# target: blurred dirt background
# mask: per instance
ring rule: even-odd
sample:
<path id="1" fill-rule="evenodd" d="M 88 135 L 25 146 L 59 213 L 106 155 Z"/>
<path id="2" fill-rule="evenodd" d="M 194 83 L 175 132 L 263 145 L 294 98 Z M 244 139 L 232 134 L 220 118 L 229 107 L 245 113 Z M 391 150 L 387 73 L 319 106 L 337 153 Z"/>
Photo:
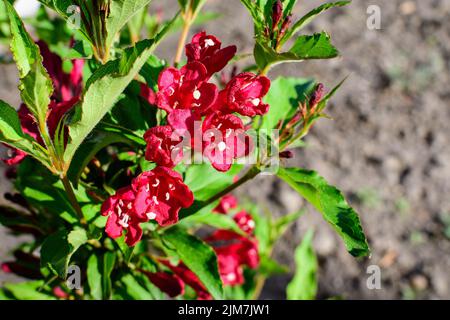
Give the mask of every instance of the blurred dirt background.
<path id="1" fill-rule="evenodd" d="M 308 208 L 308 213 L 288 232 L 275 251 L 275 258 L 293 268 L 293 251 L 308 228 L 315 228 L 314 244 L 320 263 L 318 298 L 371 299 L 450 299 L 450 293 L 450 19 L 450 0 L 413 1 L 409 0 L 354 0 L 352 4 L 342 9 L 334 9 L 322 15 L 307 27 L 308 32 L 326 30 L 331 33 L 334 44 L 340 49 L 342 57 L 327 61 L 306 62 L 275 67 L 268 75 L 273 79 L 278 75 L 314 78 L 331 88 L 349 74 L 345 84 L 333 99 L 328 112 L 335 120 L 320 120 L 306 139 L 307 147 L 298 151 L 290 163 L 319 171 L 331 183 L 338 186 L 348 197 L 350 202 L 359 212 L 372 249 L 372 257 L 359 262 L 350 256 L 334 232 L 313 209 Z M 239 53 L 251 53 L 253 44 L 251 19 L 238 0 L 209 0 L 205 10 L 220 13 L 220 18 L 192 31 L 203 29 L 218 36 L 226 44 L 237 44 Z M 239 194 L 245 195 L 278 215 L 294 212 L 304 206 L 298 195 L 282 182 L 266 176 L 249 183 Z M 19 105 L 15 65 L 0 65 L 0 97 L 13 105 Z M 266 284 L 262 298 L 285 298 L 284 289 L 292 275 L 275 277 Z M 369 290 L 366 285 L 367 277 L 366 268 L 373 263 L 381 268 L 382 281 L 380 290 Z M 381 11 L 381 30 L 369 30 L 366 23 L 368 18 L 367 9 L 370 5 L 378 5 Z M 0 261 L 5 260 L 14 241 L 0 228 Z M 294 12 L 299 16 L 325 1 L 299 0 Z M 177 38 L 174 34 L 159 51 L 159 56 L 171 59 Z M 154 1 L 152 9 L 176 10 L 176 1 Z M 1 195 L 10 188 L 9 182 L 2 176 L 0 186 Z M 11 280 L 10 276 L 0 272 L 0 281 Z"/>

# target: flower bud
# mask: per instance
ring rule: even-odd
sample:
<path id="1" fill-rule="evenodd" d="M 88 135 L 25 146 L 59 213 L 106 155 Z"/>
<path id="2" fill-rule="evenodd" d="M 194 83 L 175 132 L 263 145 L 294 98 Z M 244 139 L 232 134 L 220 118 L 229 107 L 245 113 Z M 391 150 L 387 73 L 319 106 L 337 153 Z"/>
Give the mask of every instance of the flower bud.
<path id="1" fill-rule="evenodd" d="M 289 159 L 294 157 L 294 155 L 292 151 L 290 150 L 285 150 L 287 151 L 283 151 L 279 153 L 279 157 L 282 158 Z"/>
<path id="2" fill-rule="evenodd" d="M 309 103 L 310 108 L 314 108 L 321 100 L 323 96 L 324 92 L 324 86 L 322 83 L 318 83 L 313 93 L 310 98 Z"/>
<path id="3" fill-rule="evenodd" d="M 292 22 L 292 14 L 288 14 L 290 15 L 287 15 L 283 22 L 281 26 L 280 33 L 280 37 L 281 37 L 285 34 L 287 30 L 290 26 Z"/>
<path id="4" fill-rule="evenodd" d="M 273 31 L 277 30 L 277 27 L 282 17 L 283 11 L 283 6 L 281 0 L 278 0 L 274 2 L 272 9 L 272 29 Z"/>

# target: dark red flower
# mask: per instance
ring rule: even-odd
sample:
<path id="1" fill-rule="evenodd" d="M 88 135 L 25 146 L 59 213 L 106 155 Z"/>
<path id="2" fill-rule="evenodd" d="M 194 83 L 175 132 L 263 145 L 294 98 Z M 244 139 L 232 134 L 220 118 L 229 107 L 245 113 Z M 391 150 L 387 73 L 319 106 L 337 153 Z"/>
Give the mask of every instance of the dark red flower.
<path id="1" fill-rule="evenodd" d="M 248 234 L 251 235 L 253 232 L 255 228 L 255 222 L 250 214 L 245 211 L 240 211 L 242 212 L 237 213 L 233 218 L 240 228 L 242 230 Z"/>
<path id="2" fill-rule="evenodd" d="M 142 271 L 149 279 L 149 280 L 161 290 L 169 295 L 169 297 L 175 297 L 184 294 L 184 283 L 180 277 L 175 274 L 171 274 L 164 272 L 157 272 L 153 273 L 153 272 Z"/>
<path id="3" fill-rule="evenodd" d="M 154 219 L 162 226 L 174 224 L 178 221 L 178 213 L 181 208 L 186 208 L 192 205 L 194 198 L 192 192 L 184 183 L 180 174 L 166 167 L 156 167 L 155 169 L 143 173 L 134 179 L 132 183 L 133 189 L 136 193 L 135 208 L 136 212 L 141 218 Z"/>
<path id="4" fill-rule="evenodd" d="M 144 135 L 144 138 L 147 144 L 145 156 L 146 160 L 154 162 L 158 165 L 172 168 L 182 159 L 183 151 L 180 145 L 180 140 L 178 136 L 174 134 L 171 126 L 158 126 L 149 129 Z"/>
<path id="5" fill-rule="evenodd" d="M 146 84 L 142 83 L 140 85 L 140 93 L 141 97 L 145 99 L 150 105 L 156 105 L 157 97 L 155 92 L 149 87 Z"/>
<path id="6" fill-rule="evenodd" d="M 188 62 L 198 61 L 204 64 L 207 70 L 208 77 L 224 68 L 227 64 L 234 56 L 236 52 L 236 46 L 232 45 L 221 49 L 221 43 L 215 36 L 205 34 L 207 33 L 203 31 L 193 36 L 191 43 L 186 45 L 186 55 L 188 59 Z"/>
<path id="7" fill-rule="evenodd" d="M 106 233 L 112 238 L 117 238 L 121 236 L 124 229 L 127 231 L 125 241 L 129 246 L 133 246 L 142 238 L 142 230 L 139 224 L 148 220 L 148 217 L 142 217 L 136 213 L 135 206 L 136 197 L 134 191 L 129 187 L 118 189 L 115 195 L 108 198 L 102 205 L 101 212 L 103 216 L 108 216 L 108 218 L 105 229 Z"/>
<path id="8" fill-rule="evenodd" d="M 18 113 L 19 119 L 21 123 L 22 130 L 24 133 L 29 135 L 41 144 L 44 144 L 41 138 L 34 118 L 28 109 L 25 104 L 21 104 L 20 109 L 19 107 Z M 27 155 L 26 153 L 20 150 L 13 148 L 8 148 L 8 158 L 1 159 L 5 164 L 10 165 L 15 165 L 20 163 Z"/>
<path id="9" fill-rule="evenodd" d="M 256 240 L 247 238 L 230 231 L 224 230 L 218 230 L 204 240 L 212 245 L 218 257 L 219 271 L 224 285 L 239 285 L 244 282 L 243 271 L 243 266 L 246 266 L 250 268 L 256 268 L 259 264 L 258 244 Z"/>
<path id="10" fill-rule="evenodd" d="M 213 210 L 213 211 L 217 213 L 226 214 L 229 210 L 237 207 L 237 200 L 233 195 L 229 194 L 222 197 L 219 203 Z"/>
<path id="11" fill-rule="evenodd" d="M 248 154 L 251 148 L 250 137 L 245 133 L 243 121 L 237 116 L 230 114 L 223 114 L 219 112 L 215 112 L 208 115 L 205 119 L 202 126 L 203 134 L 203 153 L 210 161 L 215 169 L 219 171 L 229 171 L 234 159 L 241 157 Z"/>
<path id="12" fill-rule="evenodd" d="M 262 98 L 268 93 L 270 86 L 270 80 L 264 76 L 259 76 L 249 72 L 245 72 L 237 75 L 230 81 L 224 90 L 220 93 L 218 101 L 213 108 L 218 109 L 228 109 L 232 112 L 236 112 L 242 115 L 251 117 L 267 113 L 270 105 L 263 103 Z"/>
<path id="13" fill-rule="evenodd" d="M 53 100 L 50 102 L 48 114 L 47 119 L 47 125 L 50 135 L 53 137 L 60 122 L 66 113 L 73 108 L 74 105 L 79 101 L 79 97 L 75 97 L 67 101 L 57 102 Z"/>
<path id="14" fill-rule="evenodd" d="M 168 260 L 160 260 L 160 262 L 170 269 L 170 270 L 195 291 L 197 295 L 197 299 L 202 300 L 209 300 L 212 298 L 211 296 L 205 287 L 200 281 L 196 275 L 190 270 L 189 270 L 185 264 L 181 262 L 175 266 L 171 264 Z"/>
<path id="15" fill-rule="evenodd" d="M 217 87 L 213 84 L 206 82 L 207 78 L 207 71 L 204 65 L 199 62 L 191 62 L 182 67 L 180 70 L 170 67 L 162 71 L 159 77 L 158 81 L 157 106 L 169 113 L 176 109 L 188 109 L 199 112 L 201 114 L 205 114 L 217 98 L 218 92 Z"/>

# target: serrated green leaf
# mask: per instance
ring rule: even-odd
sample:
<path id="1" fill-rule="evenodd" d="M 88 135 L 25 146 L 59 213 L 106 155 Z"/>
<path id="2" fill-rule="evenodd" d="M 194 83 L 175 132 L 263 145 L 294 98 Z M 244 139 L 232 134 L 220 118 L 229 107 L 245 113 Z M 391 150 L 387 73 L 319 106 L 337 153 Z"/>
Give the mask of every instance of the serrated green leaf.
<path id="1" fill-rule="evenodd" d="M 300 245 L 296 248 L 295 253 L 296 271 L 292 280 L 288 285 L 286 291 L 288 300 L 310 300 L 314 299 L 317 293 L 318 284 L 317 279 L 318 262 L 312 246 L 313 231 L 309 230 L 303 239 Z"/>
<path id="2" fill-rule="evenodd" d="M 108 33 L 106 41 L 106 46 L 108 49 L 111 48 L 114 41 L 120 31 L 128 22 L 133 16 L 139 12 L 151 2 L 151 0 L 117 0 L 112 2 L 111 0 L 110 13 L 106 21 L 107 31 Z"/>
<path id="3" fill-rule="evenodd" d="M 356 257 L 368 256 L 371 253 L 357 213 L 354 209 L 350 207 L 341 192 L 336 188 L 329 185 L 323 177 L 319 176 L 316 172 L 297 168 L 280 168 L 277 175 L 286 182 L 316 208 L 338 233 L 342 238 L 349 253 Z"/>
<path id="4" fill-rule="evenodd" d="M 286 33 L 281 40 L 281 44 L 283 44 L 302 28 L 304 27 L 316 17 L 321 13 L 331 8 L 336 7 L 342 7 L 352 2 L 350 1 L 337 1 L 339 2 L 327 3 L 326 3 L 312 10 L 305 15 L 294 24 Z"/>
<path id="5" fill-rule="evenodd" d="M 213 249 L 208 245 L 196 237 L 191 235 L 180 229 L 176 228 L 171 228 L 166 231 L 162 237 L 164 243 L 168 245 L 170 249 L 175 250 L 180 258 L 189 269 L 197 275 L 199 279 L 205 286 L 211 295 L 216 299 L 222 299 L 223 295 L 222 283 L 218 269 L 218 264 L 216 255 Z"/>
<path id="6" fill-rule="evenodd" d="M 83 229 L 76 229 L 72 231 L 62 230 L 55 233 L 46 238 L 41 248 L 41 267 L 48 267 L 60 277 L 64 279 L 66 278 L 68 266 L 72 255 L 82 245 L 88 241 L 86 231 Z"/>
<path id="7" fill-rule="evenodd" d="M 269 112 L 263 117 L 261 128 L 270 130 L 276 126 L 279 121 L 292 117 L 298 109 L 299 105 L 299 102 L 304 102 L 309 92 L 313 89 L 315 84 L 313 80 L 301 78 L 293 78 L 279 77 L 273 81 L 272 81 L 270 89 L 263 102 L 270 104 Z"/>
<path id="8" fill-rule="evenodd" d="M 39 123 L 45 123 L 47 113 L 50 102 L 50 97 L 53 92 L 52 82 L 47 72 L 42 64 L 42 58 L 38 47 L 34 42 L 26 30 L 20 18 L 14 8 L 14 6 L 5 0 L 5 7 L 9 18 L 11 35 L 12 37 L 10 47 L 19 70 L 20 82 L 19 88 L 21 92 L 22 101 L 26 104 L 28 108 L 35 116 Z"/>
<path id="9" fill-rule="evenodd" d="M 150 56 L 155 47 L 167 30 L 170 24 L 153 39 L 140 41 L 133 47 L 125 50 L 123 56 L 119 59 L 108 63 L 99 68 L 91 77 L 86 84 L 86 89 L 82 97 L 82 101 L 75 109 L 75 115 L 69 127 L 70 140 L 67 145 L 64 155 L 64 160 L 69 164 L 76 151 L 81 144 L 98 123 L 113 106 L 123 91 L 133 79 L 140 70 Z"/>
<path id="10" fill-rule="evenodd" d="M 296 59 L 300 60 L 315 59 L 328 59 L 333 58 L 339 55 L 338 51 L 331 43 L 330 36 L 326 32 L 322 32 L 311 35 L 305 35 L 298 37 L 295 41 L 293 47 L 288 51 L 295 54 Z"/>

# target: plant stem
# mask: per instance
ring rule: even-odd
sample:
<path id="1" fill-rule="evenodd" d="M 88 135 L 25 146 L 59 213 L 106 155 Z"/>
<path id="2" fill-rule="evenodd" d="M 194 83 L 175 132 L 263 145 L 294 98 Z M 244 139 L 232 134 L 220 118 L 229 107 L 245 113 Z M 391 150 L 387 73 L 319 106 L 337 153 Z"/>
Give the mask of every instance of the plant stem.
<path id="1" fill-rule="evenodd" d="M 76 212 L 79 217 L 80 221 L 80 223 L 84 225 L 87 223 L 85 219 L 80 206 L 77 200 L 73 189 L 71 184 L 66 175 L 65 175 L 61 177 L 61 178 L 69 200 Z"/>
<path id="2" fill-rule="evenodd" d="M 235 183 L 234 183 L 215 195 L 210 198 L 205 202 L 205 206 L 206 206 L 226 195 L 246 182 L 252 179 L 257 176 L 260 172 L 260 169 L 255 165 L 254 164 L 247 172 L 244 176 Z"/>
<path id="3" fill-rule="evenodd" d="M 181 58 L 186 40 L 186 39 L 188 35 L 191 24 L 191 15 L 188 11 L 184 17 L 184 23 L 182 31 L 179 39 L 176 53 L 174 61 L 174 66 L 177 67 L 181 59 Z"/>

